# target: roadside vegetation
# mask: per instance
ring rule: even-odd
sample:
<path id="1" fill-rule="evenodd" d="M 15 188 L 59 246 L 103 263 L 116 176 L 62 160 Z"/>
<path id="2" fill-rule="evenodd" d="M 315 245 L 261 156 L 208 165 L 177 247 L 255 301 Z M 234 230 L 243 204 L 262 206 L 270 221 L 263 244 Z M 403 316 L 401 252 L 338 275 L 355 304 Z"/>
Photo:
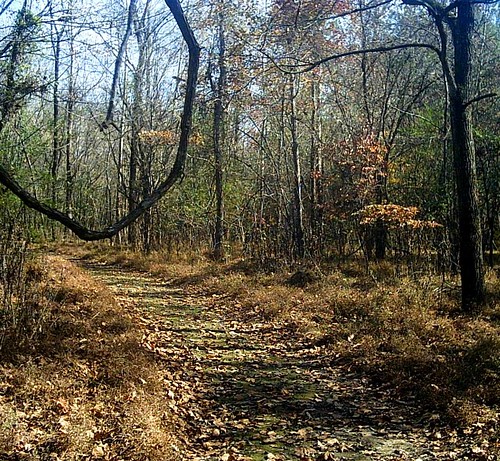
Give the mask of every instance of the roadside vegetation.
<path id="1" fill-rule="evenodd" d="M 20 281 L 14 292 L 6 293 L 5 278 L 0 286 L 3 296 L 0 312 L 2 319 L 0 359 L 0 460 L 148 459 L 177 460 L 183 445 L 183 421 L 170 412 L 156 359 L 141 345 L 142 333 L 127 311 L 120 306 L 106 287 L 98 283 L 74 264 L 56 255 L 43 256 L 35 252 L 22 251 L 27 264 L 18 266 L 16 274 Z M 21 256 L 19 252 L 14 251 L 3 257 L 2 276 L 5 277 L 5 261 L 9 264 Z"/>
<path id="2" fill-rule="evenodd" d="M 481 427 L 487 422 L 488 431 L 497 431 L 498 408 L 500 396 L 500 285 L 498 268 L 489 271 L 487 277 L 488 305 L 481 313 L 473 316 L 463 314 L 460 309 L 460 293 L 455 279 L 429 275 L 419 276 L 397 275 L 395 262 L 370 263 L 369 272 L 359 261 L 310 267 L 291 272 L 285 268 L 271 272 L 248 261 L 238 259 L 224 263 L 215 263 L 197 252 L 172 259 L 167 255 L 159 253 L 147 255 L 106 247 L 96 246 L 89 250 L 83 247 L 81 256 L 128 268 L 147 272 L 164 279 L 172 279 L 212 296 L 215 303 L 231 304 L 235 316 L 251 321 L 262 318 L 286 325 L 297 334 L 308 339 L 311 347 L 321 347 L 332 360 L 368 374 L 382 386 L 386 386 L 402 396 L 414 395 L 427 412 L 431 412 L 434 418 L 462 428 Z"/>
<path id="3" fill-rule="evenodd" d="M 378 452 L 368 461 L 418 459 L 432 440 L 432 459 L 498 460 L 500 384 L 500 135 L 498 117 L 499 0 L 392 0 L 348 2 L 277 0 L 258 2 L 252 0 L 76 2 L 3 0 L 0 4 L 0 411 L 0 460 L 189 460 L 256 461 L 273 460 L 328 461 L 331 446 L 344 453 L 333 418 L 348 425 L 345 450 L 370 452 L 369 438 L 383 442 L 388 432 L 410 437 L 415 444 L 405 456 Z M 343 403 L 327 401 L 335 386 Z M 306 451 L 294 452 L 294 439 L 304 441 Z"/>

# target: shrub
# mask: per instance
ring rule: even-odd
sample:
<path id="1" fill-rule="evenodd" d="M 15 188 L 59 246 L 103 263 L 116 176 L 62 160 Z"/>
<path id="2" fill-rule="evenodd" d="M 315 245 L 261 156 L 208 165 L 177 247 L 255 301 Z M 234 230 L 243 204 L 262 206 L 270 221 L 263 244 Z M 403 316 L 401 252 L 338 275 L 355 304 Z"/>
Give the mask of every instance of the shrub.
<path id="1" fill-rule="evenodd" d="M 25 347 L 30 345 L 37 335 L 42 332 L 47 319 L 47 310 L 41 294 L 40 284 L 43 277 L 43 270 L 33 261 L 29 255 L 28 243 L 14 227 L 10 227 L 0 233 L 0 353 Z"/>

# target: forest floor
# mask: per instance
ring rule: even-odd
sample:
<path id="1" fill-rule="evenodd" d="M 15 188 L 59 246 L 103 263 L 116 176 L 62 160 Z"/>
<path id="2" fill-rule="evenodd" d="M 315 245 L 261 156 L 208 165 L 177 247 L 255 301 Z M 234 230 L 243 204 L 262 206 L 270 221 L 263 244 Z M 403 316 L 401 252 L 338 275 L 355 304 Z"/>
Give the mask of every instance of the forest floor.
<path id="1" fill-rule="evenodd" d="M 483 407 L 465 422 L 450 425 L 441 408 L 423 405 L 412 390 L 403 391 L 390 381 L 378 380 L 351 361 L 345 349 L 363 349 L 364 345 L 352 334 L 347 335 L 340 351 L 332 349 L 330 335 L 312 335 L 299 327 L 297 321 L 284 321 L 277 316 L 255 310 L 249 316 L 248 307 L 233 294 L 230 279 L 215 287 L 207 282 L 207 275 L 176 273 L 175 269 L 161 275 L 125 264 L 65 254 L 65 264 L 82 266 L 90 285 L 105 285 L 111 294 L 107 302 L 115 303 L 114 312 L 126 319 L 126 327 L 116 326 L 109 317 L 98 318 L 96 335 L 121 334 L 128 328 L 135 332 L 140 350 L 123 352 L 108 359 L 123 362 L 118 376 L 92 376 L 91 366 L 85 373 L 92 382 L 92 399 L 89 428 L 82 437 L 90 438 L 86 455 L 82 445 L 78 457 L 53 441 L 45 456 L 33 456 L 32 442 L 21 444 L 24 448 L 0 455 L 1 460 L 50 459 L 157 460 L 292 460 L 311 461 L 334 460 L 467 460 L 490 461 L 499 459 L 498 411 L 495 406 Z M 67 435 L 73 420 L 71 414 L 81 410 L 87 397 L 73 395 L 54 399 L 52 411 L 61 432 Z M 126 393 L 110 395 L 115 380 L 130 380 Z M 145 437 L 142 451 L 136 448 L 124 449 L 126 438 Z M 130 411 L 121 407 L 132 404 L 138 423 L 125 435 L 124 423 L 130 425 Z M 29 416 L 29 405 L 23 405 L 28 427 L 39 416 Z M 114 346 L 124 340 L 114 336 L 108 343 Z M 99 413 L 109 413 L 110 397 L 113 402 L 113 417 Z M 299 302 L 293 297 L 276 303 Z M 167 431 L 167 438 L 157 435 L 160 430 Z M 87 344 L 87 338 L 79 337 L 79 344 Z M 161 444 L 170 446 L 166 452 L 161 452 Z M 147 453 L 148 444 L 157 450 Z M 151 362 L 145 370 L 145 357 Z M 156 394 L 162 398 L 152 404 Z M 149 414 L 141 419 L 141 411 Z M 12 388 L 5 395 L 16 393 Z"/>
<path id="2" fill-rule="evenodd" d="M 144 330 L 143 345 L 166 361 L 168 369 L 178 364 L 177 374 L 167 373 L 166 386 L 171 390 L 172 408 L 188 404 L 192 438 L 186 448 L 185 459 L 202 460 L 325 460 L 333 459 L 372 460 L 435 460 L 496 459 L 495 450 L 473 430 L 461 432 L 439 424 L 440 415 L 424 411 L 413 398 L 402 399 L 387 386 L 377 386 L 364 374 L 354 370 L 337 356 L 326 353 L 325 348 L 281 322 L 262 318 L 247 318 L 224 293 L 207 293 L 195 283 L 186 284 L 183 278 L 162 279 L 146 273 L 95 263 L 84 266 L 98 279 L 109 286 L 121 305 L 131 312 Z M 171 380 L 173 376 L 182 379 L 182 383 Z"/>

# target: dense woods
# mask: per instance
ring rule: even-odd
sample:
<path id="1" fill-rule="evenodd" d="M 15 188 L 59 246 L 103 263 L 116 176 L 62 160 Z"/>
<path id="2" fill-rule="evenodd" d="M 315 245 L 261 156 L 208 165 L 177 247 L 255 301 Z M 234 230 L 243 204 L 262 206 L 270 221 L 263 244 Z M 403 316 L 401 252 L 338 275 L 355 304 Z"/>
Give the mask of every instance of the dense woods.
<path id="1" fill-rule="evenodd" d="M 172 253 L 187 248 L 209 248 L 217 260 L 236 252 L 272 268 L 284 264 L 355 258 L 366 261 L 392 259 L 409 271 L 423 270 L 462 274 L 462 307 L 469 311 L 484 301 L 484 254 L 488 265 L 494 265 L 499 235 L 499 203 L 498 62 L 498 9 L 494 1 L 441 3 L 421 0 L 371 2 L 215 1 L 185 5 L 185 17 L 177 1 L 104 2 L 90 5 L 73 2 L 5 2 L 1 6 L 1 165 L 3 233 L 22 228 L 28 240 L 71 238 L 69 233 L 41 215 L 22 207 L 11 191 L 29 206 L 64 224 L 85 240 L 105 238 L 148 252 L 161 249 Z"/>
<path id="2" fill-rule="evenodd" d="M 335 459 L 496 461 L 500 455 L 500 241 L 499 8 L 497 0 L 94 0 L 0 0 L 0 415 L 0 460 L 62 460 L 107 459 L 127 460 L 324 461 Z"/>

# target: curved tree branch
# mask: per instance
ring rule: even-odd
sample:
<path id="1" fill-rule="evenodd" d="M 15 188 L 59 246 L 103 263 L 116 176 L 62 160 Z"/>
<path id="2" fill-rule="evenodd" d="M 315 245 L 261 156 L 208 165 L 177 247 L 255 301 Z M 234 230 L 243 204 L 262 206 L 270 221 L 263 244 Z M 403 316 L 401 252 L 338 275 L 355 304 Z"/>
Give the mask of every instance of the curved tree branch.
<path id="1" fill-rule="evenodd" d="M 51 219 L 59 222 L 71 230 L 80 238 L 87 241 L 99 240 L 112 237 L 133 222 L 162 198 L 171 187 L 182 177 L 187 153 L 189 135 L 191 126 L 192 114 L 199 64 L 200 48 L 183 12 L 178 0 L 164 0 L 171 11 L 176 22 L 188 47 L 189 53 L 189 59 L 187 85 L 181 122 L 181 132 L 175 161 L 169 174 L 161 184 L 147 197 L 138 204 L 136 208 L 117 222 L 102 230 L 91 230 L 61 211 L 39 201 L 36 197 L 21 186 L 17 181 L 4 167 L 0 165 L 0 183 L 21 199 L 25 205 L 44 214 Z"/>
<path id="2" fill-rule="evenodd" d="M 289 74 L 299 74 L 308 72 L 330 61 L 346 57 L 371 53 L 377 53 L 386 52 L 403 49 L 418 48 L 430 49 L 439 55 L 441 51 L 436 47 L 434 45 L 422 43 L 409 43 L 407 44 L 402 44 L 355 50 L 345 52 L 325 57 L 317 61 L 300 64 L 281 65 L 269 55 L 266 55 L 277 68 L 284 73 Z"/>
<path id="3" fill-rule="evenodd" d="M 478 102 L 488 98 L 494 98 L 498 97 L 498 94 L 493 92 L 489 93 L 487 93 L 485 94 L 479 95 L 464 103 L 464 108 L 466 108 L 471 105 Z"/>
<path id="4" fill-rule="evenodd" d="M 321 21 L 339 19 L 351 15 L 370 10 L 375 9 L 388 4 L 394 0 L 383 0 L 382 2 L 367 5 L 367 6 L 357 8 L 339 13 L 335 15 L 320 18 Z"/>

